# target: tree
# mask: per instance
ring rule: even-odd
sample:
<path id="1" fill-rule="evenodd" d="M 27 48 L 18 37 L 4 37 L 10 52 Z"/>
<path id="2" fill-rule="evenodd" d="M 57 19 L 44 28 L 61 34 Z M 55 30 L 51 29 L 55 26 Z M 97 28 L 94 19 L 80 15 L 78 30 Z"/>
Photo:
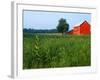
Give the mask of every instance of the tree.
<path id="1" fill-rule="evenodd" d="M 64 33 L 68 31 L 69 29 L 69 25 L 66 21 L 66 19 L 61 18 L 59 21 L 57 28 L 57 31 L 63 34 Z"/>

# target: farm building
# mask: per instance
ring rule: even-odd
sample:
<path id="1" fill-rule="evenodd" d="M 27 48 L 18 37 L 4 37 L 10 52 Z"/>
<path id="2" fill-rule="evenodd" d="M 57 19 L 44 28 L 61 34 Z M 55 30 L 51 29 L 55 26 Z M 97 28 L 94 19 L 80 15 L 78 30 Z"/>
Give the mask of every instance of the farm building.
<path id="1" fill-rule="evenodd" d="M 91 33 L 90 28 L 90 24 L 86 21 L 83 22 L 83 23 L 77 26 L 76 26 L 70 31 L 67 33 L 69 34 L 82 35 L 86 35 Z"/>

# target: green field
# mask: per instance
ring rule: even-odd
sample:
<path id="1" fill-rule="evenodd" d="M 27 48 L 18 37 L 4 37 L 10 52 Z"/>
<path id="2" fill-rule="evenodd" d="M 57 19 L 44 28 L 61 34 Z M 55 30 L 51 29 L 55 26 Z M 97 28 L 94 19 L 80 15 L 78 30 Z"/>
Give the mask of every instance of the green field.
<path id="1" fill-rule="evenodd" d="M 23 36 L 23 69 L 29 69 L 44 68 L 48 68 L 65 67 L 73 67 L 86 66 L 90 66 L 91 64 L 91 47 L 90 49 L 91 44 L 90 39 L 90 35 L 79 36 L 77 35 L 66 35 L 52 34 L 54 35 L 46 34 L 36 34 L 24 33 Z"/>

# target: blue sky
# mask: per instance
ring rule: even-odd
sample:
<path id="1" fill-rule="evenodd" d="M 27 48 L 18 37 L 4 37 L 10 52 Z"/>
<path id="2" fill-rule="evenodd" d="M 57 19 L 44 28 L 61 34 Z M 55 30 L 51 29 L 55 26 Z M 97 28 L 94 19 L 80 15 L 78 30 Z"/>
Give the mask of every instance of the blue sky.
<path id="1" fill-rule="evenodd" d="M 90 24 L 91 22 L 91 14 L 87 13 L 75 13 L 65 12 L 67 13 L 61 12 L 53 12 L 39 11 L 23 11 L 23 20 L 24 28 L 40 29 L 56 29 L 56 28 L 58 24 L 59 19 L 63 18 L 67 20 L 66 21 L 69 25 L 69 30 L 71 30 L 74 26 L 75 25 L 81 23 L 85 20 L 89 22 Z"/>

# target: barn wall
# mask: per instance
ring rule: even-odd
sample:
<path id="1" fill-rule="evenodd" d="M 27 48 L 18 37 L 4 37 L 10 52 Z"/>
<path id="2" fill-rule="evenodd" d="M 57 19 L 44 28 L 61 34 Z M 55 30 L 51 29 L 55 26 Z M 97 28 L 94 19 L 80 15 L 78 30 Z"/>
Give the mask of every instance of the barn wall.
<path id="1" fill-rule="evenodd" d="M 80 34 L 87 35 L 85 34 L 90 34 L 90 24 L 89 24 L 86 22 L 85 22 L 81 25 L 80 26 Z"/>

